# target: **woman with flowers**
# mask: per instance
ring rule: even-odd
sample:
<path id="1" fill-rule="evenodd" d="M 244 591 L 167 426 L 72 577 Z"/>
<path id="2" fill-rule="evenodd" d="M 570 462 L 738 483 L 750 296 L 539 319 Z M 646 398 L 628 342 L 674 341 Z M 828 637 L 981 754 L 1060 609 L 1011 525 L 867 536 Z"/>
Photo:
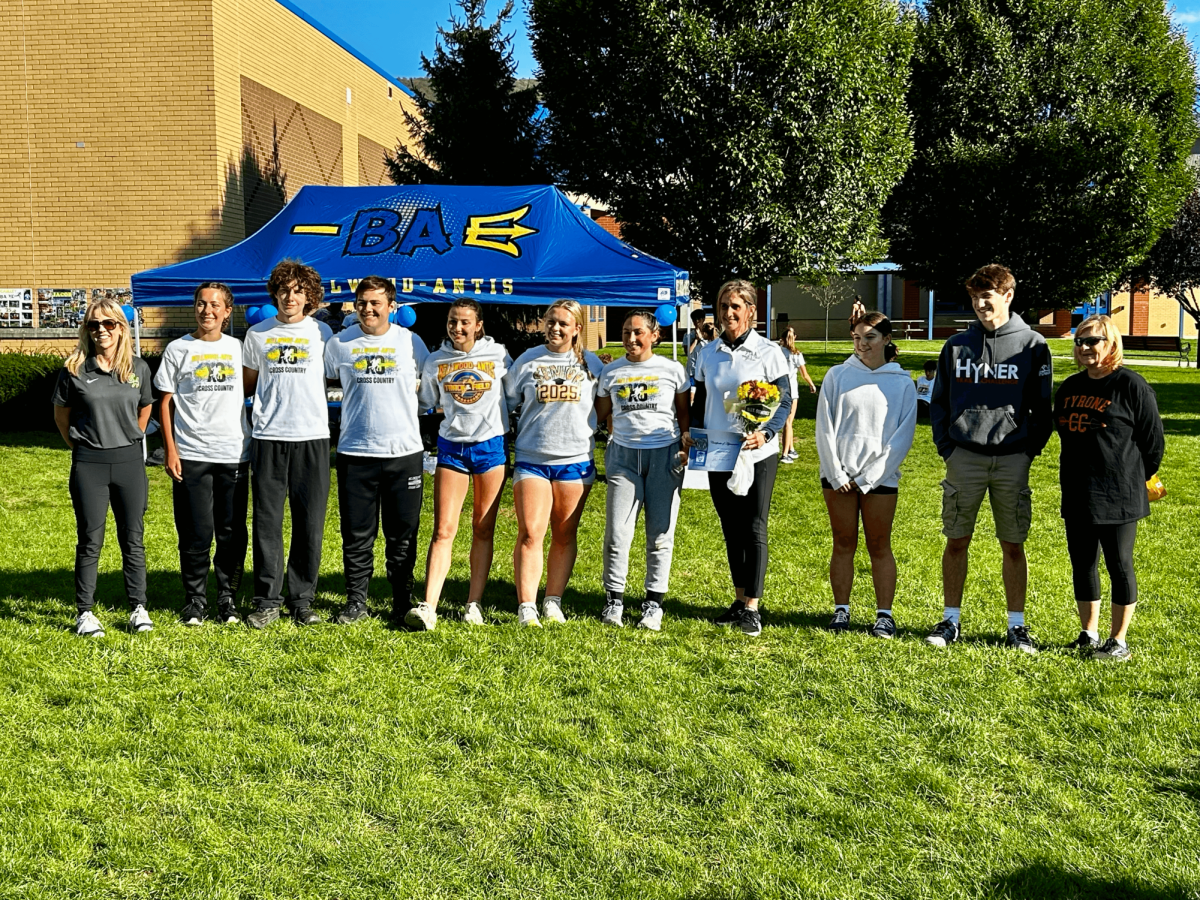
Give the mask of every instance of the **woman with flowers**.
<path id="1" fill-rule="evenodd" d="M 816 441 L 820 462 L 821 483 L 834 536 L 829 572 L 836 610 L 828 628 L 836 633 L 848 630 L 850 619 L 849 603 L 854 573 L 854 557 L 858 542 L 860 515 L 870 557 L 877 609 L 871 635 L 886 639 L 894 637 L 896 629 L 892 613 L 897 576 L 891 540 L 901 466 L 913 443 L 917 411 L 916 391 L 911 376 L 893 360 L 899 354 L 891 338 L 891 322 L 878 311 L 859 316 L 852 329 L 855 351 L 844 363 L 830 370 L 823 383 L 816 416 Z"/>
<path id="2" fill-rule="evenodd" d="M 736 625 L 750 637 L 761 633 L 760 601 L 763 592 L 768 559 L 767 526 L 772 492 L 778 469 L 779 437 L 791 407 L 792 398 L 787 365 L 779 346 L 755 332 L 757 290 L 746 280 L 734 280 L 722 285 L 717 294 L 716 315 L 724 330 L 720 338 L 703 347 L 697 359 L 695 374 L 696 390 L 691 410 L 691 424 L 697 427 L 746 434 L 738 464 L 746 470 L 731 487 L 731 473 L 709 472 L 710 492 L 723 532 L 735 595 L 733 603 L 714 621 L 720 625 Z M 684 446 L 692 446 L 690 433 L 683 432 Z"/>

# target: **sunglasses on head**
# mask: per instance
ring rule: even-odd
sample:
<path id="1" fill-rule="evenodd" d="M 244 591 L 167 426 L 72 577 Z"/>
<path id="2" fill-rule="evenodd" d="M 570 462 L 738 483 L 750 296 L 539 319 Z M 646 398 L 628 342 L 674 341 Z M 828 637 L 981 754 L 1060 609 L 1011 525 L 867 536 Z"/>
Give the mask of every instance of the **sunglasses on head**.
<path id="1" fill-rule="evenodd" d="M 119 322 L 114 319 L 92 319 L 87 321 L 85 328 L 90 332 L 98 333 L 102 326 L 109 332 L 116 330 L 119 326 Z"/>
<path id="2" fill-rule="evenodd" d="M 1089 347 L 1093 347 L 1105 340 L 1103 337 L 1095 336 L 1090 336 L 1086 337 L 1078 337 L 1074 338 L 1074 345 L 1077 347 L 1081 347 L 1085 346 Z"/>

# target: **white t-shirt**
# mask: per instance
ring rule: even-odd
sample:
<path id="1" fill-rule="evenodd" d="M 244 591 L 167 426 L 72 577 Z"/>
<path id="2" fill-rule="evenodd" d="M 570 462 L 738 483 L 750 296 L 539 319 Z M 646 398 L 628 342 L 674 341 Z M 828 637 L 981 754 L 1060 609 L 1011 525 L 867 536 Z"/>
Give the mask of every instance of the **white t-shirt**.
<path id="1" fill-rule="evenodd" d="M 335 335 L 325 346 L 325 376 L 341 382 L 343 390 L 341 425 L 337 449 L 339 453 L 372 457 L 398 457 L 420 452 L 423 448 L 417 421 L 417 391 L 419 372 L 429 351 L 406 329 L 392 323 L 384 335 L 366 335 L 357 324 Z"/>
<path id="2" fill-rule="evenodd" d="M 216 341 L 202 341 L 189 334 L 169 343 L 164 352 L 160 366 L 154 378 L 154 387 L 163 393 L 172 393 L 174 402 L 172 421 L 177 452 L 181 459 L 224 464 L 235 464 L 249 459 L 250 433 L 244 405 L 242 343 L 231 335 L 223 335 Z"/>
<path id="3" fill-rule="evenodd" d="M 330 327 L 307 316 L 297 323 L 285 324 L 272 317 L 253 326 L 247 331 L 244 347 L 244 366 L 258 371 L 258 380 L 253 402 L 253 438 L 296 442 L 329 438 L 328 408 L 325 390 L 324 344 L 333 336 Z"/>
<path id="4" fill-rule="evenodd" d="M 929 402 L 932 395 L 932 390 L 935 378 L 928 378 L 923 374 L 918 377 L 916 384 L 916 394 L 919 401 Z"/>
<path id="5" fill-rule="evenodd" d="M 680 438 L 680 431 L 675 412 L 675 396 L 690 394 L 690 380 L 681 364 L 653 354 L 647 361 L 633 363 L 624 356 L 605 366 L 599 378 L 598 395 L 612 398 L 613 442 L 630 449 L 655 449 L 669 446 Z"/>
<path id="6" fill-rule="evenodd" d="M 746 381 L 755 380 L 773 382 L 788 375 L 789 369 L 780 347 L 752 330 L 737 347 L 731 347 L 722 339 L 716 339 L 703 348 L 697 361 L 695 381 L 706 386 L 706 400 L 704 414 L 704 428 L 712 430 L 723 430 L 741 433 L 736 412 L 726 412 L 725 399 L 736 399 L 739 386 Z M 751 462 L 755 463 L 779 451 L 778 434 L 756 451 L 747 451 Z"/>
<path id="7" fill-rule="evenodd" d="M 789 369 L 789 381 L 793 399 L 794 401 L 798 396 L 798 384 L 799 386 L 798 373 L 800 368 L 806 365 L 805 359 L 803 353 L 799 351 L 790 351 L 787 347 L 780 345 L 781 350 Z"/>

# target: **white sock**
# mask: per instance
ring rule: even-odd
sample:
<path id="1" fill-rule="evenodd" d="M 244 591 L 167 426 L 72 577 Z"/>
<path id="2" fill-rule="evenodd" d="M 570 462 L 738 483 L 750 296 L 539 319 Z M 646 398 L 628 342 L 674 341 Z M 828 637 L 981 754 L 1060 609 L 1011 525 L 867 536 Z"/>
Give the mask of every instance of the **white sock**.
<path id="1" fill-rule="evenodd" d="M 1025 619 L 1024 612 L 1015 612 L 1009 611 L 1007 615 L 1008 617 L 1008 627 L 1010 628 L 1020 627 L 1025 625 Z"/>
<path id="2" fill-rule="evenodd" d="M 1117 639 L 1114 637 L 1113 639 L 1117 645 L 1123 648 L 1127 646 L 1126 641 Z"/>
<path id="3" fill-rule="evenodd" d="M 877 608 L 877 617 L 884 616 L 891 617 L 892 613 L 890 609 Z"/>
<path id="4" fill-rule="evenodd" d="M 848 615 L 850 611 L 850 608 L 848 604 L 836 604 L 835 607 L 835 611 L 845 611 Z"/>
<path id="5" fill-rule="evenodd" d="M 1098 630 L 1085 630 L 1086 635 L 1093 640 L 1099 641 L 1099 634 Z"/>
<path id="6" fill-rule="evenodd" d="M 944 620 L 948 620 L 952 622 L 956 625 L 960 624 L 961 607 L 944 607 Z"/>

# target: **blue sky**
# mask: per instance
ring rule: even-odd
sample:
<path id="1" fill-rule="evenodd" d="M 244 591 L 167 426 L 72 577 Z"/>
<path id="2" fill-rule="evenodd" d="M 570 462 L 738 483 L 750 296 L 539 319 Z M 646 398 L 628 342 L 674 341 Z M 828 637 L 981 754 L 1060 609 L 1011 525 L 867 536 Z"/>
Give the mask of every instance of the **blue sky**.
<path id="1" fill-rule="evenodd" d="M 421 76 L 420 53 L 433 54 L 437 25 L 448 23 L 452 9 L 457 13 L 457 5 L 448 0 L 290 0 L 296 5 L 391 74 L 401 77 Z M 535 64 L 526 35 L 524 1 L 518 0 L 510 26 L 515 38 L 514 49 L 520 78 L 534 75 Z M 1200 0 L 1188 0 L 1175 6 L 1174 19 L 1187 30 L 1193 47 L 1200 43 Z M 503 0 L 490 0 L 488 7 L 492 16 L 501 8 Z"/>
<path id="2" fill-rule="evenodd" d="M 400 77 L 421 77 L 420 54 L 433 55 L 437 26 L 448 24 L 452 10 L 457 14 L 458 6 L 449 0 L 294 0 L 290 1 L 392 75 Z M 518 77 L 532 77 L 535 65 L 526 35 L 524 3 L 518 0 L 509 30 L 514 36 L 514 54 L 518 64 Z M 488 0 L 489 23 L 502 7 L 504 0 Z"/>

